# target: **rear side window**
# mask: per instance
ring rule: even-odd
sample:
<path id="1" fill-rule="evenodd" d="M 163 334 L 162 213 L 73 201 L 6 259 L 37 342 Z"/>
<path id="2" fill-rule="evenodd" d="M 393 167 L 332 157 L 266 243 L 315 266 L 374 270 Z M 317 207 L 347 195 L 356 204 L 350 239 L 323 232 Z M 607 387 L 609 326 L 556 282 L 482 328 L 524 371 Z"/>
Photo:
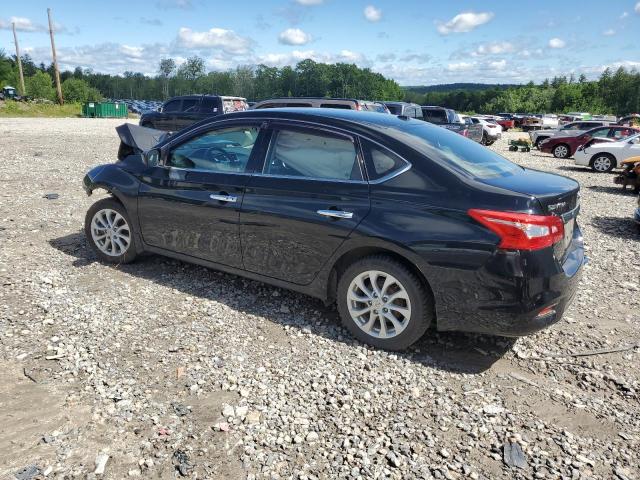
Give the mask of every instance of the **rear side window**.
<path id="1" fill-rule="evenodd" d="M 370 180 L 374 181 L 384 177 L 386 177 L 407 167 L 409 164 L 391 151 L 370 142 L 364 141 L 368 175 Z"/>
<path id="2" fill-rule="evenodd" d="M 176 112 L 180 111 L 181 100 L 172 100 L 174 101 L 170 101 L 164 105 L 163 110 L 163 112 Z"/>
<path id="3" fill-rule="evenodd" d="M 282 129 L 274 132 L 266 161 L 263 170 L 264 174 L 282 176 L 329 180 L 362 180 L 362 175 L 355 146 L 352 140 L 348 138 L 316 131 Z"/>
<path id="4" fill-rule="evenodd" d="M 419 107 L 413 107 L 414 112 L 413 117 L 417 119 L 423 120 L 424 119 L 422 111 L 423 110 Z"/>
<path id="5" fill-rule="evenodd" d="M 350 104 L 346 104 L 334 103 L 323 103 L 319 106 L 322 108 L 344 109 L 352 109 Z"/>
<path id="6" fill-rule="evenodd" d="M 217 98 L 208 97 L 204 97 L 201 102 L 200 109 L 203 112 L 218 112 L 219 105 L 218 100 Z"/>
<path id="7" fill-rule="evenodd" d="M 398 105 L 387 105 L 387 107 L 391 113 L 391 114 L 396 115 L 401 115 L 402 113 L 402 106 Z"/>
<path id="8" fill-rule="evenodd" d="M 445 110 L 435 109 L 423 109 L 424 120 L 431 123 L 436 124 L 442 124 L 447 123 L 447 118 Z"/>
<path id="9" fill-rule="evenodd" d="M 248 110 L 248 106 L 245 100 L 239 99 L 223 99 L 223 112 L 228 113 Z"/>

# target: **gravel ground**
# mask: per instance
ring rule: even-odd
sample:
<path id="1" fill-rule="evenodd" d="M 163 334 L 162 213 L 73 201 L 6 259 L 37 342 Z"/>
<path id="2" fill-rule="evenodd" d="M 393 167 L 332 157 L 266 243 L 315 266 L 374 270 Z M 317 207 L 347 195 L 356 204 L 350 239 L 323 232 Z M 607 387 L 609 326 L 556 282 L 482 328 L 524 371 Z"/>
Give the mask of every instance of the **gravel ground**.
<path id="1" fill-rule="evenodd" d="M 523 135 L 511 133 L 491 147 L 520 164 L 577 178 L 583 187 L 581 223 L 589 257 L 577 297 L 561 322 L 538 334 L 517 340 L 454 333 L 430 334 L 407 352 L 394 354 L 369 348 L 353 341 L 340 325 L 335 310 L 305 296 L 154 255 L 130 265 L 116 267 L 97 263 L 81 232 L 84 214 L 95 199 L 84 196 L 80 179 L 91 166 L 113 161 L 119 144 L 114 129 L 119 121 L 72 119 L 0 119 L 2 149 L 0 187 L 0 478 L 143 478 L 257 478 L 280 479 L 392 478 L 501 479 L 540 478 L 585 479 L 640 479 L 640 369 L 640 266 L 637 259 L 640 239 L 630 219 L 636 198 L 612 184 L 612 175 L 599 175 L 541 153 L 508 153 L 506 139 Z M 60 194 L 54 201 L 42 197 L 46 193 Z"/>

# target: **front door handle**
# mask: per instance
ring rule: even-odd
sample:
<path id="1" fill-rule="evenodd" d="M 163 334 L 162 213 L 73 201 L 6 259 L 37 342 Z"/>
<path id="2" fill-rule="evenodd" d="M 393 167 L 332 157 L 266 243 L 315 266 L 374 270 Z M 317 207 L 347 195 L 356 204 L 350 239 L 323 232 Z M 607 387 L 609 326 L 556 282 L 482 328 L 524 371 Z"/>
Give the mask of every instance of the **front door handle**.
<path id="1" fill-rule="evenodd" d="M 350 219 L 353 217 L 353 213 L 351 212 L 335 210 L 318 210 L 317 213 L 322 216 L 341 219 Z"/>
<path id="2" fill-rule="evenodd" d="M 234 203 L 237 201 L 237 197 L 233 195 L 219 194 L 212 194 L 208 197 L 210 197 L 210 199 L 219 201 L 224 202 L 229 202 Z"/>

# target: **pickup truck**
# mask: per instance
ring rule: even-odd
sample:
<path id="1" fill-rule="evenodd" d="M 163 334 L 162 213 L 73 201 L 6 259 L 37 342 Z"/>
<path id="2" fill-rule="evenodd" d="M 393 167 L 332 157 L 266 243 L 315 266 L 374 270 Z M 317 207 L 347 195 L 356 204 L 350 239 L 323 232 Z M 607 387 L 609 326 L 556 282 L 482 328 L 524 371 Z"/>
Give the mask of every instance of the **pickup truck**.
<path id="1" fill-rule="evenodd" d="M 422 106 L 422 112 L 425 121 L 432 123 L 456 132 L 479 143 L 483 141 L 483 127 L 473 123 L 469 117 L 461 116 L 453 110 L 444 107 L 434 106 Z"/>
<path id="2" fill-rule="evenodd" d="M 215 116 L 238 111 L 249 110 L 246 98 L 209 95 L 189 95 L 171 98 L 156 111 L 147 112 L 142 115 L 139 122 L 140 126 L 166 131 L 177 131 L 201 120 Z"/>

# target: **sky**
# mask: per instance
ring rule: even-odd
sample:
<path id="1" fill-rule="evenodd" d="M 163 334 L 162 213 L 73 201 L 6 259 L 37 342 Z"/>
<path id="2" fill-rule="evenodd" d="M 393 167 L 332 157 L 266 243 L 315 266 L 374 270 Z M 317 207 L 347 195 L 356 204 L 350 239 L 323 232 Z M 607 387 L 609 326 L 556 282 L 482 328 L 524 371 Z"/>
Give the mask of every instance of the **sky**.
<path id="1" fill-rule="evenodd" d="M 192 55 L 204 57 L 208 70 L 226 70 L 241 65 L 290 66 L 305 58 L 327 63 L 346 62 L 369 68 L 406 85 L 427 85 L 458 82 L 491 83 L 515 83 L 538 82 L 556 75 L 584 74 L 594 79 L 607 67 L 640 68 L 640 0 L 518 0 L 471 1 L 459 0 L 245 0 L 240 1 L 174 0 L 75 0 L 5 0 L 0 11 L 0 47 L 10 54 L 15 52 L 11 24 L 15 21 L 22 53 L 28 53 L 37 62 L 51 63 L 51 53 L 47 25 L 47 6 L 52 8 L 59 62 L 62 69 L 89 68 L 97 72 L 120 74 L 131 71 L 155 75 L 160 58 L 172 57 L 179 64 Z"/>

